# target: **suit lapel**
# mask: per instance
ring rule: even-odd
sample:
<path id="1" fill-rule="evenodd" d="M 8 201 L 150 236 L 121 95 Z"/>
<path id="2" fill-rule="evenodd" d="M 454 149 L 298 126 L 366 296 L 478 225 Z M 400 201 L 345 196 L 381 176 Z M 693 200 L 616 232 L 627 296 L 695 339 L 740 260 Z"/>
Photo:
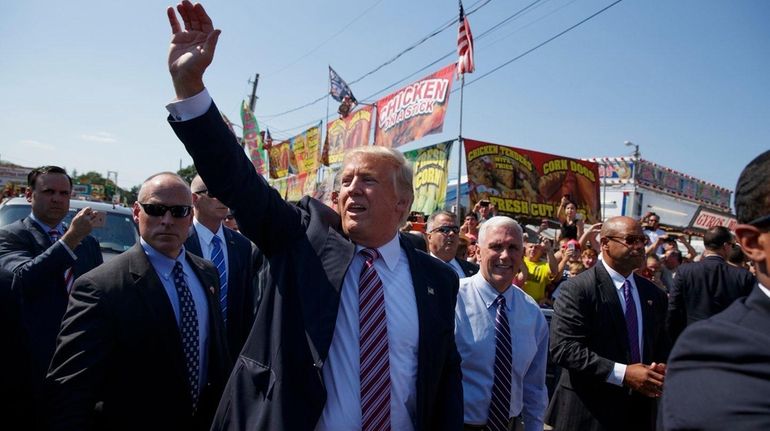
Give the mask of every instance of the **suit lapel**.
<path id="1" fill-rule="evenodd" d="M 608 310 L 613 326 L 616 330 L 621 349 L 626 360 L 626 362 L 630 362 L 629 344 L 625 317 L 623 314 L 623 309 L 619 299 L 617 290 L 609 274 L 602 263 L 600 262 L 595 265 L 598 288 L 599 293 L 603 296 L 605 302 L 608 306 Z"/>
<path id="2" fill-rule="evenodd" d="M 653 336 L 654 334 L 654 300 L 653 293 L 649 290 L 650 288 L 640 276 L 634 274 L 634 279 L 637 287 L 637 291 L 640 299 L 640 307 L 642 311 L 642 325 L 643 349 L 642 362 L 647 363 L 651 363 L 652 353 L 651 349 L 654 344 Z M 651 288 L 657 289 L 656 286 Z"/>
<path id="3" fill-rule="evenodd" d="M 50 237 L 47 232 L 44 232 L 40 225 L 30 218 L 26 216 L 23 220 L 24 225 L 34 238 L 35 242 L 39 245 L 41 249 L 45 250 L 53 244 Z"/>
<path id="4" fill-rule="evenodd" d="M 185 248 L 195 255 L 200 257 L 205 258 L 202 253 L 202 249 L 201 249 L 199 237 L 195 228 L 191 226 L 190 231 L 189 238 L 185 241 Z"/>
<path id="5" fill-rule="evenodd" d="M 170 300 L 155 270 L 150 263 L 141 246 L 138 242 L 134 247 L 125 252 L 129 255 L 129 270 L 134 280 L 136 288 L 157 323 L 157 330 L 161 337 L 166 340 L 164 344 L 166 351 L 165 357 L 172 361 L 172 367 L 175 371 L 176 377 L 186 384 L 187 380 L 183 357 L 180 333 Z"/>

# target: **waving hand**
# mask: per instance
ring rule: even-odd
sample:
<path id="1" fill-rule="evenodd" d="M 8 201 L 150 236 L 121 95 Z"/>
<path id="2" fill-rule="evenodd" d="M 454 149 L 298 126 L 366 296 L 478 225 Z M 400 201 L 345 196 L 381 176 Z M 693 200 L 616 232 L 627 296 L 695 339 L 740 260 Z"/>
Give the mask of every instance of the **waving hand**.
<path id="1" fill-rule="evenodd" d="M 212 62 L 217 41 L 221 31 L 213 28 L 212 21 L 200 3 L 193 4 L 186 0 L 176 6 L 185 27 L 183 31 L 173 7 L 166 9 L 173 36 L 170 44 L 168 64 L 178 99 L 183 99 L 193 96 L 204 89 L 203 76 L 206 69 Z"/>

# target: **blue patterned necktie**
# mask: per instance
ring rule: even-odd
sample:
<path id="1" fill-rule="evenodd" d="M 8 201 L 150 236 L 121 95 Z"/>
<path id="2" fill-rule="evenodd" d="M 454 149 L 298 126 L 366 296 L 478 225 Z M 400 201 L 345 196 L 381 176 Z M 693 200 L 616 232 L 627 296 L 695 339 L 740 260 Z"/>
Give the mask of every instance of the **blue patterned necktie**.
<path id="1" fill-rule="evenodd" d="M 627 278 L 624 282 L 623 287 L 625 302 L 625 317 L 628 335 L 631 364 L 641 363 L 638 333 L 638 327 L 637 312 L 634 299 L 631 290 L 631 283 Z"/>
<path id="2" fill-rule="evenodd" d="M 174 284 L 178 295 L 181 321 L 180 324 L 180 331 L 183 350 L 193 410 L 194 412 L 197 407 L 199 392 L 199 341 L 198 320 L 196 308 L 189 288 L 184 278 L 183 268 L 181 263 L 177 261 L 174 266 L 173 273 Z"/>
<path id="3" fill-rule="evenodd" d="M 227 304 L 228 282 L 228 278 L 227 269 L 221 244 L 221 240 L 218 236 L 214 236 L 212 240 L 212 248 L 211 259 L 218 271 L 219 275 L 220 287 L 219 302 L 223 318 L 225 323 L 227 322 Z"/>
<path id="4" fill-rule="evenodd" d="M 491 431 L 507 431 L 510 420 L 511 387 L 512 377 L 512 352 L 510 328 L 506 311 L 506 302 L 503 296 L 499 295 L 493 304 L 497 306 L 495 324 L 495 348 L 494 375 L 491 399 L 487 422 L 487 429 Z"/>

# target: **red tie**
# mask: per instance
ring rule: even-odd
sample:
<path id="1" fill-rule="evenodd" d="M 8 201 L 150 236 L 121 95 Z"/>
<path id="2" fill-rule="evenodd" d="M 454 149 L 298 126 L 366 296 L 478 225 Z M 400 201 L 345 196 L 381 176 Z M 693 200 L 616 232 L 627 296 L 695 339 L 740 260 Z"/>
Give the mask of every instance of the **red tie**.
<path id="1" fill-rule="evenodd" d="M 364 249 L 360 252 L 365 260 L 360 277 L 359 286 L 360 360 L 361 405 L 362 413 L 362 431 L 385 430 L 390 429 L 390 380 L 387 326 L 384 299 L 383 286 L 374 266 L 374 261 L 380 256 L 376 249 Z"/>

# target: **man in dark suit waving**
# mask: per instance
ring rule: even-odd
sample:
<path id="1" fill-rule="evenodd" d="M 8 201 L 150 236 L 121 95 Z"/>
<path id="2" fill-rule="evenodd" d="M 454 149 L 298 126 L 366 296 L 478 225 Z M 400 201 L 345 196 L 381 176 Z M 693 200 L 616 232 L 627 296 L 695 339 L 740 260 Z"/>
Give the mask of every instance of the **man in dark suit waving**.
<path id="1" fill-rule="evenodd" d="M 556 430 L 655 430 L 656 400 L 661 394 L 666 366 L 659 362 L 665 360 L 668 350 L 664 327 L 666 304 L 665 293 L 650 282 L 633 273 L 643 263 L 646 238 L 638 221 L 627 217 L 614 217 L 604 223 L 601 232 L 602 261 L 589 270 L 567 280 L 563 285 L 554 307 L 554 315 L 551 324 L 551 344 L 550 351 L 553 362 L 565 368 L 546 414 L 546 422 Z"/>
<path id="2" fill-rule="evenodd" d="M 663 422 L 665 430 L 770 430 L 770 332 L 770 216 L 770 184 L 767 180 L 767 174 L 770 170 L 770 151 L 766 151 L 748 164 L 739 177 L 735 192 L 735 207 L 738 224 L 735 228 L 736 235 L 745 254 L 756 266 L 757 283 L 748 295 L 735 301 L 724 311 L 690 326 L 682 333 L 671 353 L 663 403 Z"/>
<path id="3" fill-rule="evenodd" d="M 217 268 L 220 276 L 219 305 L 224 317 L 228 343 L 231 355 L 238 355 L 250 331 L 254 320 L 257 297 L 254 282 L 255 258 L 256 250 L 248 239 L 239 233 L 227 228 L 223 224 L 224 217 L 229 213 L 229 209 L 210 193 L 200 176 L 196 175 L 191 184 L 194 213 L 193 226 L 190 230 L 190 235 L 185 244 L 185 248 L 195 255 L 212 261 Z"/>
<path id="4" fill-rule="evenodd" d="M 667 328 L 672 345 L 686 326 L 721 312 L 737 299 L 748 295 L 756 282 L 755 278 L 748 270 L 730 265 L 726 260 L 735 243 L 733 236 L 728 227 L 716 226 L 707 231 L 703 239 L 706 250 L 701 261 L 682 265 L 678 270 L 675 282 L 669 292 Z"/>
<path id="5" fill-rule="evenodd" d="M 0 229 L 0 267 L 15 274 L 15 288 L 20 296 L 20 317 L 23 330 L 23 336 L 30 360 L 30 379 L 27 383 L 34 400 L 23 403 L 29 406 L 42 405 L 42 384 L 52 356 L 62 317 L 66 308 L 70 289 L 77 277 L 101 264 L 103 260 L 98 241 L 89 235 L 97 218 L 96 212 L 87 207 L 74 216 L 69 226 L 65 227 L 62 221 L 68 213 L 73 182 L 66 171 L 56 166 L 44 166 L 33 170 L 28 174 L 28 190 L 26 195 L 32 209 L 29 216 Z M 36 420 L 41 416 L 33 413 L 30 419 Z"/>
<path id="6" fill-rule="evenodd" d="M 228 355 L 218 300 L 218 273 L 211 263 L 188 252 L 183 248 L 192 220 L 191 194 L 188 184 L 175 173 L 160 173 L 146 180 L 140 189 L 132 212 L 141 236 L 140 243 L 98 268 L 83 275 L 75 284 L 62 325 L 47 381 L 49 387 L 50 430 L 208 430 L 232 363 Z"/>
<path id="7" fill-rule="evenodd" d="M 234 211 L 242 232 L 258 246 L 270 262 L 272 281 L 264 291 L 254 326 L 231 375 L 214 423 L 214 429 L 363 430 L 393 429 L 404 430 L 461 430 L 463 422 L 460 363 L 453 334 L 458 277 L 448 266 L 415 249 L 398 235 L 398 228 L 407 217 L 413 198 L 411 169 L 399 152 L 381 147 L 358 148 L 345 155 L 336 212 L 319 201 L 305 197 L 296 206 L 288 204 L 259 176 L 226 126 L 203 85 L 202 74 L 211 61 L 218 34 L 201 5 L 184 2 L 177 7 L 184 21 L 184 32 L 172 8 L 168 12 L 173 34 L 168 63 L 178 99 L 169 106 L 171 125 L 186 147 L 211 192 Z"/>

